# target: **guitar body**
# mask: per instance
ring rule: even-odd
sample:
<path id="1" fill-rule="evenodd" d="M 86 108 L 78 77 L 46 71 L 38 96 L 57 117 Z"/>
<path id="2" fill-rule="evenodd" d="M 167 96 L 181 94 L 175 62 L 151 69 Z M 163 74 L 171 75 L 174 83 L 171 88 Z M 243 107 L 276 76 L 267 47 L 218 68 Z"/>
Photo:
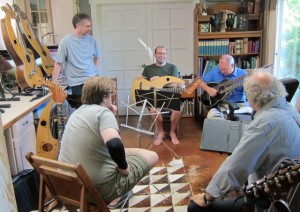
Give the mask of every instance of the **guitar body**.
<path id="1" fill-rule="evenodd" d="M 37 138 L 36 149 L 37 155 L 43 157 L 55 160 L 57 160 L 57 159 L 59 152 L 59 144 L 58 140 L 53 137 L 51 126 L 51 115 L 52 109 L 55 103 L 56 102 L 52 99 L 51 99 L 45 108 L 44 108 L 39 121 L 37 133 Z"/>
<path id="2" fill-rule="evenodd" d="M 49 49 L 44 45 L 41 44 L 38 39 L 33 32 L 33 29 L 28 27 L 32 25 L 27 23 L 29 23 L 29 21 L 25 13 L 22 12 L 19 7 L 15 4 L 13 5 L 15 12 L 17 12 L 20 17 L 20 23 L 27 40 L 28 40 L 33 49 L 37 52 L 40 57 L 42 62 L 42 66 L 44 70 L 48 76 L 51 76 L 54 66 L 54 61 L 50 55 Z"/>
<path id="3" fill-rule="evenodd" d="M 135 94 L 135 90 L 149 90 L 154 88 L 161 89 L 168 84 L 173 83 L 185 84 L 185 81 L 179 78 L 172 76 L 163 76 L 157 78 L 152 81 L 151 82 L 145 79 L 136 79 L 133 81 L 132 88 L 132 98 L 135 103 L 136 101 Z"/>
<path id="4" fill-rule="evenodd" d="M 7 33 L 7 38 L 4 39 L 9 39 L 4 44 L 8 43 L 9 47 L 13 47 L 14 51 L 12 51 L 12 55 L 16 53 L 18 57 L 17 56 L 16 61 L 13 61 L 17 64 L 15 65 L 21 65 L 19 60 L 21 60 L 24 67 L 24 77 L 26 82 L 29 87 L 40 87 L 42 83 L 40 83 L 43 78 L 43 75 L 41 69 L 36 65 L 34 57 L 32 51 L 25 46 L 24 45 L 24 41 L 22 45 L 19 38 L 17 38 L 11 24 L 11 21 L 13 12 L 11 7 L 7 4 L 6 3 L 7 7 L 3 6 L 0 8 L 6 13 L 5 22 L 5 28 L 6 28 L 4 33 Z M 23 90 L 25 88 L 22 82 L 20 86 Z M 17 79 L 22 77 L 19 76 L 18 75 Z M 2 30 L 3 32 L 3 28 L 2 26 Z M 11 49 L 6 48 L 9 50 Z M 18 22 L 17 25 L 19 24 Z"/>
<path id="5" fill-rule="evenodd" d="M 217 95 L 213 97 L 209 95 L 206 91 L 203 91 L 202 95 L 201 93 L 201 100 L 203 104 L 207 107 L 213 107 L 217 105 L 220 102 L 227 98 L 230 94 L 230 92 L 226 93 L 223 93 L 217 92 Z M 210 87 L 216 88 L 218 91 L 219 87 L 219 84 L 214 82 L 206 84 Z M 225 82 L 229 81 L 225 79 L 220 84 L 224 82 Z"/>

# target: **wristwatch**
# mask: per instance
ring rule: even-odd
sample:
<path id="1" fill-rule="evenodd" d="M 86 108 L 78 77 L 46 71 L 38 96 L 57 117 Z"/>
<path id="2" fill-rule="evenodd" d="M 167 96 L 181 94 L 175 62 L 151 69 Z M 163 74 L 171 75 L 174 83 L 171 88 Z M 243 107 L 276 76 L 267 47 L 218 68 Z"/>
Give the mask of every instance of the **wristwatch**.
<path id="1" fill-rule="evenodd" d="M 216 199 L 211 200 L 207 200 L 206 196 L 206 192 L 203 197 L 204 201 L 204 202 L 207 206 L 211 206 L 215 200 Z"/>

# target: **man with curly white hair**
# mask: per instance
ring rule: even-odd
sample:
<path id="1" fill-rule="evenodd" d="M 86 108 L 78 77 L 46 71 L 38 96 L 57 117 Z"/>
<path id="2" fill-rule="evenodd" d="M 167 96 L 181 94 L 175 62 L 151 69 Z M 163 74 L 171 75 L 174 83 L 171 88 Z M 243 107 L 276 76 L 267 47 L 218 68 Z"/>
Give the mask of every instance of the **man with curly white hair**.
<path id="1" fill-rule="evenodd" d="M 294 106 L 288 103 L 285 98 L 287 93 L 283 84 L 268 72 L 255 71 L 250 75 L 245 78 L 244 87 L 248 101 L 255 111 L 254 119 L 244 133 L 238 145 L 230 156 L 223 163 L 213 177 L 206 189 L 206 192 L 191 197 L 191 201 L 188 207 L 188 211 L 243 211 L 245 207 L 243 196 L 224 200 L 229 194 L 239 190 L 247 181 L 251 183 L 271 173 L 273 168 L 278 162 L 284 158 L 295 158 L 300 156 L 300 147 L 299 143 L 300 133 L 300 115 Z"/>

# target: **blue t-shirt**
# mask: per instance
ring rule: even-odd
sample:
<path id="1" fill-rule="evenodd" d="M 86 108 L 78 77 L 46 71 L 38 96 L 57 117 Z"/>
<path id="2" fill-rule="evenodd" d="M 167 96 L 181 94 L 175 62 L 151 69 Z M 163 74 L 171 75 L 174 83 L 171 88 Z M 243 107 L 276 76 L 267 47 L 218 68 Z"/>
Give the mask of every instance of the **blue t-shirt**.
<path id="1" fill-rule="evenodd" d="M 203 76 L 202 78 L 208 85 L 209 87 L 209 83 L 219 83 L 226 79 L 227 80 L 229 81 L 241 76 L 245 75 L 248 73 L 246 71 L 240 68 L 236 67 L 235 66 L 234 72 L 227 76 L 221 73 L 219 66 L 217 66 Z M 243 86 L 239 86 L 233 90 L 233 92 L 228 98 L 227 96 L 227 100 L 235 102 L 245 102 L 246 100 L 246 95 L 244 91 Z"/>
<path id="2" fill-rule="evenodd" d="M 83 84 L 87 78 L 91 76 L 95 76 L 100 75 L 99 71 L 97 67 L 94 62 L 94 57 L 99 58 L 99 50 L 96 41 L 91 35 L 87 35 L 83 37 L 77 37 L 74 33 L 70 33 L 61 40 L 56 57 L 56 62 L 60 63 L 62 64 L 66 74 L 69 86 L 74 86 Z"/>

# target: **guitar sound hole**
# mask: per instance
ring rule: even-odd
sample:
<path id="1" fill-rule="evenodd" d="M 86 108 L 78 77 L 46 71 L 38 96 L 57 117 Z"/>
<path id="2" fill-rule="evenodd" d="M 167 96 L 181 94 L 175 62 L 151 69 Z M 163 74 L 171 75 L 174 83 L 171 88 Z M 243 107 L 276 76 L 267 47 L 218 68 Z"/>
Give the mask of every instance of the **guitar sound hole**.
<path id="1" fill-rule="evenodd" d="M 28 55 L 26 55 L 26 59 L 28 62 L 29 64 L 31 61 L 30 56 Z"/>
<path id="2" fill-rule="evenodd" d="M 41 126 L 46 126 L 47 124 L 48 123 L 44 120 L 42 121 L 41 122 Z"/>
<path id="3" fill-rule="evenodd" d="M 46 143 L 42 145 L 42 149 L 46 152 L 52 151 L 53 149 L 53 145 L 49 143 Z"/>
<path id="4" fill-rule="evenodd" d="M 30 35 L 28 35 L 29 39 L 32 39 Z"/>

